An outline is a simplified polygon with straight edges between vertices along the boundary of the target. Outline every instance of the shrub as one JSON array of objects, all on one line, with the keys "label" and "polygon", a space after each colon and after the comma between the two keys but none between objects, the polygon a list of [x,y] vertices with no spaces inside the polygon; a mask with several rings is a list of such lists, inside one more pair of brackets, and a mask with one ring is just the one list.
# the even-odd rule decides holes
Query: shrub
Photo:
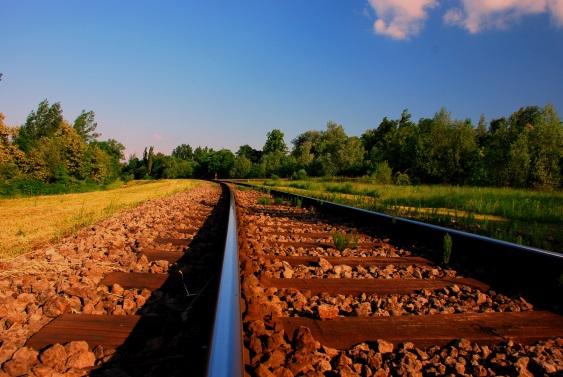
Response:
[{"label": "shrub", "polygon": [[376,182],[382,184],[391,184],[392,182],[392,170],[387,161],[383,161],[383,162],[377,164],[376,168],[372,175]]},{"label": "shrub", "polygon": [[276,197],[274,201],[274,202],[276,205],[280,205],[283,204],[284,201],[283,198],[279,197]]},{"label": "shrub", "polygon": [[294,180],[304,180],[308,178],[307,173],[304,169],[300,169],[292,174],[291,179]]},{"label": "shrub", "polygon": [[411,183],[410,177],[409,177],[407,173],[397,172],[395,175],[394,179],[394,183],[397,185],[410,185]]}]

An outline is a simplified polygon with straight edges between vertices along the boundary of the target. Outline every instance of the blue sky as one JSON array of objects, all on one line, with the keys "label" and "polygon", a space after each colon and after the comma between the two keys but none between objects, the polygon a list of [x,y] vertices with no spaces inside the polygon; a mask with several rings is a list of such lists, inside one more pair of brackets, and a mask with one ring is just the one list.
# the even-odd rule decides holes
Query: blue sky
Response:
[{"label": "blue sky", "polygon": [[408,108],[415,119],[431,116],[443,105],[457,118],[477,119],[482,112],[488,119],[509,114],[522,106],[552,104],[563,113],[563,6],[556,0],[509,0],[510,8],[495,8],[497,0],[401,0],[299,1],[2,1],[0,9],[0,72],[5,73],[0,85],[0,108],[10,125],[21,124],[42,99],[62,103],[66,119],[74,119],[82,109],[95,110],[102,138],[116,138],[127,146],[128,153],[140,153],[147,144],[167,153],[180,143],[235,149],[243,143],[262,148],[267,131],[277,127],[285,132],[287,142],[306,129],[322,129],[329,119],[343,124],[350,135],[359,135],[366,129],[376,127],[384,116],[398,117],[403,108]]}]

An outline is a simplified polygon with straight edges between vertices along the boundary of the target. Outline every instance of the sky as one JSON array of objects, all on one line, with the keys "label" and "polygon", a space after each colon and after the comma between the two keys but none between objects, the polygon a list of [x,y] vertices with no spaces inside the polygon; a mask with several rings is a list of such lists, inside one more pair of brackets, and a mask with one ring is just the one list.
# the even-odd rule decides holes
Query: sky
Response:
[{"label": "sky", "polygon": [[443,106],[456,118],[477,120],[482,113],[489,119],[508,115],[522,106],[552,104],[563,114],[563,0],[368,0],[144,1],[26,1],[0,0],[0,109],[9,125],[20,125],[42,99],[62,104],[65,118],[72,121],[82,109],[95,111],[102,139],[115,138],[127,146],[127,152],[140,154],[146,145],[168,154],[179,143],[236,150],[243,143],[261,149],[268,131],[281,128],[288,144],[296,135],[310,129],[323,129],[329,119],[342,124],[351,136],[376,127],[384,116],[395,118],[407,107],[415,119],[432,116]]}]

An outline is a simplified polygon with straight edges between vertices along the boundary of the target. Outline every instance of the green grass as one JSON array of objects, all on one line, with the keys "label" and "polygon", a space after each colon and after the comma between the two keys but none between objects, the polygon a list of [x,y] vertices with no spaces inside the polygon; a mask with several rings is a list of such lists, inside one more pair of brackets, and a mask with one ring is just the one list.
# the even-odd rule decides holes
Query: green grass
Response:
[{"label": "green grass", "polygon": [[48,195],[54,195],[74,193],[81,193],[114,189],[123,186],[124,182],[118,180],[105,184],[99,184],[89,181],[73,181],[65,183],[46,183],[32,179],[21,179],[8,182],[0,183],[0,198],[13,198]]},{"label": "green grass", "polygon": [[[429,185],[405,186],[373,184],[367,180],[341,181],[312,179],[301,181],[278,180],[275,185],[270,186],[311,196],[386,213],[464,230],[509,241],[551,250],[562,251],[563,217],[563,192],[559,191],[551,192],[505,188],[461,187],[457,186]],[[256,180],[255,184],[263,184],[263,181]]]}]

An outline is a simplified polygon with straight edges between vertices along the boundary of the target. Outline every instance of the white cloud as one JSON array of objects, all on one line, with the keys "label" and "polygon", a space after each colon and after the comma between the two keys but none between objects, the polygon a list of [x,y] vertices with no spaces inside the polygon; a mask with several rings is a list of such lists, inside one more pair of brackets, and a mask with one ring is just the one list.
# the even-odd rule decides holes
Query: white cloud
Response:
[{"label": "white cloud", "polygon": [[453,0],[368,0],[369,4],[376,14],[376,19],[373,26],[375,33],[401,40],[405,40],[417,35],[422,29],[430,11],[438,6],[439,2],[450,6],[446,11],[443,17],[445,23],[462,27],[471,33],[477,33],[487,29],[506,28],[512,23],[524,16],[545,13],[549,13],[556,25],[563,27],[563,0],[456,0],[457,5],[451,6]]},{"label": "white cloud", "polygon": [[460,0],[460,6],[458,7],[449,9],[444,16],[444,21],[448,24],[457,25],[467,30],[471,33],[477,33],[485,29],[499,28],[503,29],[508,27],[511,23],[527,15],[531,15],[549,12],[557,23],[563,25],[563,0]]},{"label": "white cloud", "polygon": [[376,13],[377,17],[374,23],[374,31],[378,34],[385,35],[395,39],[404,40],[416,35],[420,32],[428,13],[428,10],[438,5],[438,0],[369,0],[369,3]]}]

